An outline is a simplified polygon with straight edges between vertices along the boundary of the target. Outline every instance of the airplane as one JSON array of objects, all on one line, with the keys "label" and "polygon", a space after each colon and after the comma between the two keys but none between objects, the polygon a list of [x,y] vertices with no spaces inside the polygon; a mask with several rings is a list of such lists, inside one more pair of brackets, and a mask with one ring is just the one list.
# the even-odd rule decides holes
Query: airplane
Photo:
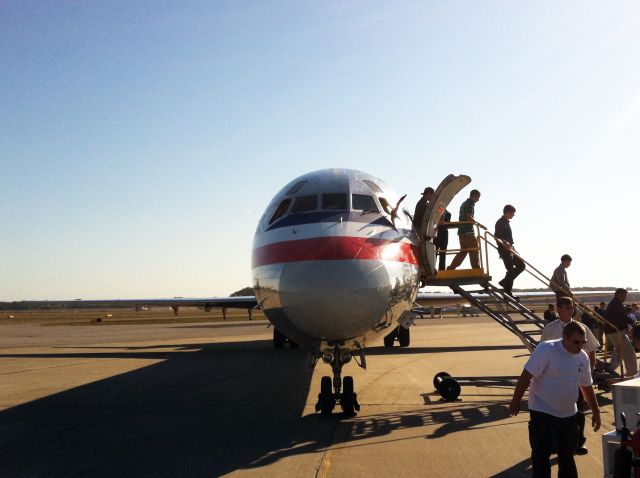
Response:
[{"label": "airplane", "polygon": [[[436,248],[431,240],[419,241],[410,213],[402,207],[403,198],[380,179],[364,172],[348,169],[325,169],[308,173],[290,181],[272,199],[258,223],[252,249],[252,271],[254,296],[194,299],[151,299],[72,301],[55,303],[72,306],[132,306],[137,307],[169,305],[177,312],[180,306],[199,306],[208,311],[212,308],[260,308],[274,327],[274,346],[280,349],[286,340],[309,349],[308,364],[313,368],[320,359],[331,367],[334,376],[322,376],[316,410],[324,416],[330,416],[338,403],[346,416],[353,415],[360,408],[351,375],[342,378],[342,367],[353,360],[362,368],[366,368],[365,349],[373,340],[396,329],[400,332],[400,345],[409,345],[408,327],[416,316],[411,311],[415,305],[422,273],[436,275]],[[434,237],[440,217],[454,196],[472,180],[466,175],[449,175],[438,186],[425,213],[422,229],[427,237]],[[422,303],[465,303],[453,294],[421,294]]]}]

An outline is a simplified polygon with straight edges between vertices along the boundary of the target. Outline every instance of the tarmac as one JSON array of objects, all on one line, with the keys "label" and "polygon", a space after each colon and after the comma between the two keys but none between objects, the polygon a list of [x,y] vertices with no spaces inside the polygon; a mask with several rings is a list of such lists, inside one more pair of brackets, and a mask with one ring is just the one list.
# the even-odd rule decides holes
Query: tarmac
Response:
[{"label": "tarmac", "polygon": [[[530,477],[526,402],[520,415],[511,418],[506,408],[528,354],[518,339],[486,317],[422,319],[413,327],[410,347],[385,349],[380,342],[367,347],[367,371],[361,369],[353,362],[345,366],[343,375],[353,375],[361,409],[357,417],[343,418],[337,409],[332,417],[321,417],[314,412],[321,376],[330,374],[330,367],[319,362],[314,371],[307,370],[306,351],[299,349],[273,350],[271,332],[264,321],[182,324],[178,322],[134,326],[101,324],[47,326],[27,323],[0,323],[0,477],[150,476],[402,477]],[[600,432],[587,431],[589,455],[576,457],[580,477],[603,477],[601,434],[614,428],[610,393],[596,392],[602,409],[603,427]],[[457,402],[444,402],[433,387],[433,376],[443,370],[459,380],[463,390]],[[554,456],[552,476],[558,475]]]}]

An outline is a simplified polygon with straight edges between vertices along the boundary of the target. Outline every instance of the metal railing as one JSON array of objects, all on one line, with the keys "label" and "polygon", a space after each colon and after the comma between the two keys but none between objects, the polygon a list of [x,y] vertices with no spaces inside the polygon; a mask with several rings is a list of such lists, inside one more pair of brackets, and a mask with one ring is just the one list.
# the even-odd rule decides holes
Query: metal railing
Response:
[{"label": "metal railing", "polygon": [[[575,296],[572,292],[561,285],[555,282],[526,260],[508,243],[508,248],[511,254],[519,258],[526,266],[525,271],[530,275],[547,287],[551,288],[555,292],[559,292],[571,298],[581,317],[586,315],[592,318],[601,326],[605,325],[617,330],[615,325],[593,309],[588,306]],[[475,223],[479,228],[484,230],[483,234],[480,238],[485,244],[485,250],[488,251],[488,245],[498,250],[498,245],[507,243],[493,234],[483,224]],[[607,351],[606,340],[602,347],[606,358]],[[624,366],[621,358],[621,370],[623,376],[624,374]],[[616,344],[618,349],[621,349],[620,344]]]},{"label": "metal railing", "polygon": [[487,229],[480,224],[474,221],[458,221],[456,222],[448,222],[438,225],[438,227],[445,227],[448,229],[458,228],[459,225],[470,224],[474,226],[475,230],[475,236],[478,247],[474,248],[458,248],[436,249],[436,261],[437,263],[439,254],[443,253],[448,256],[462,252],[472,253],[477,251],[478,253],[480,268],[485,270],[486,274],[489,274],[488,254],[487,253],[488,250],[485,246],[485,254],[483,255],[482,247],[480,246],[481,228]]}]

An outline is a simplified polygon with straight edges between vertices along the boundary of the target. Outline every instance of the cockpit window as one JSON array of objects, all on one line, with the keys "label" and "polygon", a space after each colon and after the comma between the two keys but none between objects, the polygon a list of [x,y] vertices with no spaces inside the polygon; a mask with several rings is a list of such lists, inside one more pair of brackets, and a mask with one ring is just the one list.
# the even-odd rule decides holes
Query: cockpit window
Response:
[{"label": "cockpit window", "polygon": [[378,194],[383,192],[381,188],[372,181],[370,180],[366,180],[366,179],[362,181],[374,191],[372,192],[378,193]]},{"label": "cockpit window", "polygon": [[269,224],[271,224],[285,215],[291,203],[291,199],[287,198],[282,201],[278,206],[276,210],[272,216],[269,222]]},{"label": "cockpit window", "polygon": [[293,206],[291,212],[292,214],[306,212],[316,210],[318,205],[317,195],[310,195],[308,196],[303,196],[296,198]]},{"label": "cockpit window", "polygon": [[306,180],[302,180],[304,181],[300,181],[293,185],[286,193],[288,195],[292,195],[298,192],[307,182]]},{"label": "cockpit window", "polygon": [[356,194],[352,194],[352,209],[356,210],[360,210],[368,212],[379,212],[379,209],[373,197],[368,195]]},{"label": "cockpit window", "polygon": [[347,210],[347,194],[343,193],[327,193],[322,195],[322,210]]}]

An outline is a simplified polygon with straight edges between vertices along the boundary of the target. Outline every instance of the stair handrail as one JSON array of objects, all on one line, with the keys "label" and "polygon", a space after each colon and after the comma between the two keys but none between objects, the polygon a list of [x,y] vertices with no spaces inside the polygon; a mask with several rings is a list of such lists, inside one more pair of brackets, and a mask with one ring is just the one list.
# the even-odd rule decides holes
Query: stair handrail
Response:
[{"label": "stair handrail", "polygon": [[485,241],[485,245],[489,245],[498,251],[498,246],[487,240],[487,235],[494,239],[497,244],[506,244],[512,254],[518,257],[528,267],[524,270],[537,280],[554,290],[559,290],[564,293],[573,300],[580,312],[588,315],[601,324],[607,325],[617,330],[616,326],[597,312],[588,307],[568,290],[559,284],[554,282],[534,266],[523,258],[513,247],[513,246],[502,239],[497,237],[489,231],[487,227],[482,224],[475,221],[478,227],[484,230],[484,238],[480,238]]}]

